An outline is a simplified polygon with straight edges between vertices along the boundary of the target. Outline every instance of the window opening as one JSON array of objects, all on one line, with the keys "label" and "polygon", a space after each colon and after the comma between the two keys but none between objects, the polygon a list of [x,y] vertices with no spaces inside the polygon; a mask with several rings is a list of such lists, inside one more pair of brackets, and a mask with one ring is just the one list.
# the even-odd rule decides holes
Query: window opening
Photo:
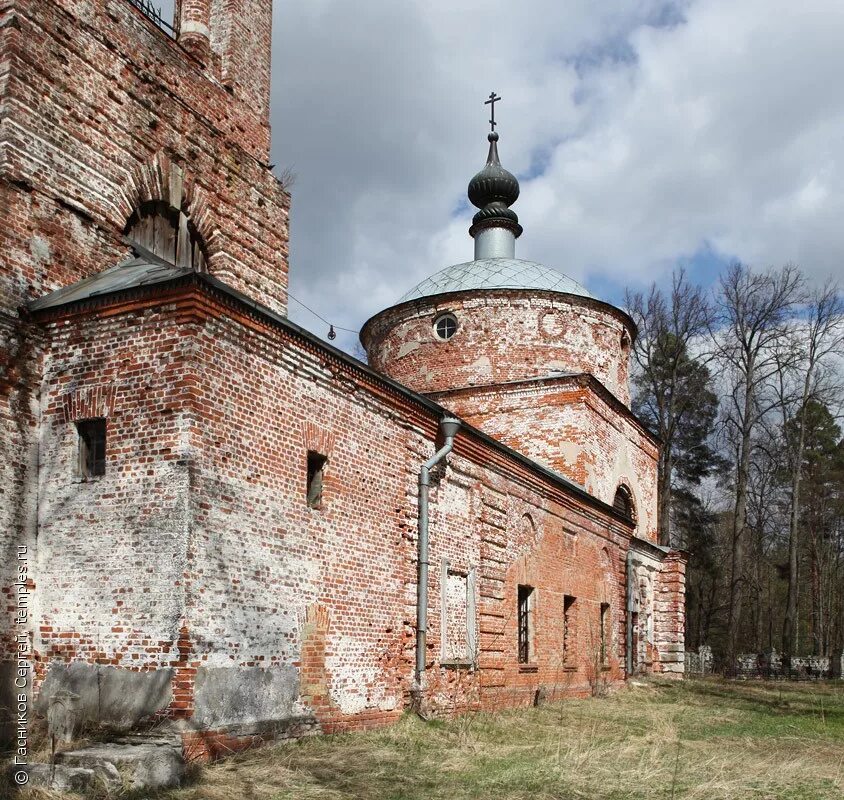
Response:
[{"label": "window opening", "polygon": [[103,417],[95,419],[81,420],[76,423],[78,435],[79,454],[78,471],[81,478],[86,479],[105,475],[106,461],[106,421]]},{"label": "window opening", "polygon": [[533,599],[534,589],[529,586],[518,586],[518,663],[529,663],[533,654],[532,640],[533,636]]},{"label": "window opening", "polygon": [[600,607],[600,654],[602,664],[608,663],[609,653],[608,647],[609,643],[609,633],[610,605],[607,603],[602,603]]},{"label": "window opening", "polygon": [[434,323],[434,329],[437,336],[443,340],[448,340],[456,333],[458,326],[456,317],[452,314],[449,313],[438,316]]},{"label": "window opening", "polygon": [[635,522],[635,510],[629,489],[623,485],[618,487],[614,497],[613,506],[615,510],[621,513]]},{"label": "window opening", "polygon": [[323,480],[325,467],[327,463],[327,457],[316,452],[312,451],[308,451],[307,458],[307,506],[313,509],[320,509],[322,506]]},{"label": "window opening", "polygon": [[576,597],[565,595],[563,601],[563,658],[564,662],[570,661],[575,656],[575,603]]},{"label": "window opening", "polygon": [[156,256],[176,266],[201,272],[206,271],[206,258],[203,244],[199,235],[185,213],[159,201],[145,203],[132,216],[126,226],[125,233],[130,240]]}]

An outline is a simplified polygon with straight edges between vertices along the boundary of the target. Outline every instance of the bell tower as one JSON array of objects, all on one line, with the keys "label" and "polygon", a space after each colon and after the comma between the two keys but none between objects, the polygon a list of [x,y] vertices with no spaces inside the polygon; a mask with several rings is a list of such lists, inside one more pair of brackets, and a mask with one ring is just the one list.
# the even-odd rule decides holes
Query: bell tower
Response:
[{"label": "bell tower", "polygon": [[[39,378],[50,347],[27,316],[32,303],[57,289],[66,289],[126,262],[136,245],[148,245],[176,270],[202,271],[282,315],[286,312],[289,195],[269,166],[269,115],[272,0],[177,0],[174,21],[163,20],[148,0],[0,0],[0,185],[0,487],[0,579],[12,587],[19,556],[34,556],[38,521]],[[3,594],[4,622],[0,624],[0,689],[17,653],[14,596]],[[0,691],[0,707],[10,705]]]},{"label": "bell tower", "polygon": [[94,4],[77,0],[33,0],[0,7],[0,47],[7,55],[8,77],[0,86],[7,113],[0,124],[0,193],[14,223],[0,234],[5,260],[0,271],[0,306],[9,313],[24,303],[117,264],[127,252],[123,237],[130,219],[147,203],[162,203],[204,232],[208,271],[248,296],[284,313],[286,305],[288,195],[269,169],[269,115],[272,0],[178,0],[172,25],[161,19],[147,0],[107,0]]}]

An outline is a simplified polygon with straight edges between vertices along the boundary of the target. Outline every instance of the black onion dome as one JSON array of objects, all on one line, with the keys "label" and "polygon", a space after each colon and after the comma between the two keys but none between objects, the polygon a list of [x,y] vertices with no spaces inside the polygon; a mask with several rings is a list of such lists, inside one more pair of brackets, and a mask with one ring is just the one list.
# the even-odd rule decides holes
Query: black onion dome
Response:
[{"label": "black onion dome", "polygon": [[516,213],[509,208],[519,198],[520,190],[518,181],[514,175],[501,166],[497,148],[498,134],[493,132],[488,135],[490,146],[486,166],[470,180],[468,187],[468,196],[471,203],[480,209],[473,218],[473,224],[469,233],[473,235],[478,229],[499,225],[509,228],[518,236],[522,231]]},{"label": "black onion dome", "polygon": [[489,155],[485,167],[472,178],[468,186],[468,196],[473,205],[482,209],[492,203],[502,203],[506,206],[512,205],[519,198],[520,188],[517,179],[507,170],[501,166],[497,150],[498,133],[491,133],[487,136],[490,143]]}]

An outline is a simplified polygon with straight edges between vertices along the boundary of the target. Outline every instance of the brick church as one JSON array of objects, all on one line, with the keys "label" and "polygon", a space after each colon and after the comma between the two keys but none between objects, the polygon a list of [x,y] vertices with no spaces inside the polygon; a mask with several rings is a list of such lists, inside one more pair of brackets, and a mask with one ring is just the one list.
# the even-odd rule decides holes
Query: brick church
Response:
[{"label": "brick church", "polygon": [[632,673],[682,674],[685,554],[656,545],[656,476],[659,443],[629,410],[628,361],[636,329],[628,316],[555,270],[516,257],[518,181],[500,165],[497,132],[489,135],[487,163],[470,182],[474,259],[440,270],[365,323],[361,332],[367,366],[286,319],[289,195],[269,166],[271,0],[180,0],[172,28],[138,0],[0,0],[0,467],[0,534],[3,544],[3,701],[10,706],[25,673],[38,715],[60,691],[73,693],[86,720],[124,728],[174,725],[191,757],[209,757],[244,742],[389,723],[411,707],[431,715],[522,704],[622,685]]}]

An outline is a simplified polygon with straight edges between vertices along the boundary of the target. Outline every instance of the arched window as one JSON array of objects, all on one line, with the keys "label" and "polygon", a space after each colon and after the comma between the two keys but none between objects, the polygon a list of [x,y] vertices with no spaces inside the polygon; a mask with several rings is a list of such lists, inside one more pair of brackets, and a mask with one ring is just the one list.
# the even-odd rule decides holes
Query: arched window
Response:
[{"label": "arched window", "polygon": [[625,485],[620,485],[616,491],[613,503],[614,509],[635,522],[636,518],[635,508],[630,490]]},{"label": "arched window", "polygon": [[124,231],[128,239],[160,258],[176,266],[201,272],[206,271],[206,259],[203,241],[185,213],[159,201],[152,201],[143,204],[130,218]]}]

